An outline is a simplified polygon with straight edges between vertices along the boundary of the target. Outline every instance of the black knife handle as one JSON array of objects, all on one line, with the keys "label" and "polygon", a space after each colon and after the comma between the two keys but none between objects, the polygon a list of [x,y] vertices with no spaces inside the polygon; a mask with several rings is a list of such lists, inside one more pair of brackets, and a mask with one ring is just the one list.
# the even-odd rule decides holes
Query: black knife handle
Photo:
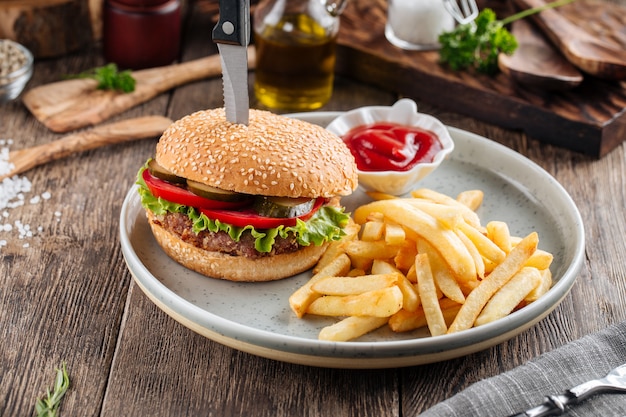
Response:
[{"label": "black knife handle", "polygon": [[249,0],[219,0],[219,19],[213,30],[212,35],[213,41],[217,43],[222,43],[245,46],[249,45],[250,31],[250,26],[249,22],[250,18]]}]

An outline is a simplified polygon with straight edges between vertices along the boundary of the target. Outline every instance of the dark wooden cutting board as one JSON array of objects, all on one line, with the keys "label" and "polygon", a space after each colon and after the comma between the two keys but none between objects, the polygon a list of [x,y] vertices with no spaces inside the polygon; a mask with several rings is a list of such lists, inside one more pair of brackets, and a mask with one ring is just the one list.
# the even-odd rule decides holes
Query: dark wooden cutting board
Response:
[{"label": "dark wooden cutting board", "polygon": [[[394,91],[406,96],[507,128],[523,131],[534,139],[600,158],[626,140],[626,81],[607,81],[587,76],[581,85],[572,90],[560,92],[541,91],[518,85],[502,73],[493,77],[465,72],[454,72],[440,65],[438,51],[405,51],[391,45],[384,37],[384,25],[386,21],[386,0],[360,0],[350,2],[342,18],[338,44],[337,72],[344,75]],[[626,8],[617,4],[591,0],[580,0],[558,9],[563,15],[595,36],[601,37],[621,48],[626,48]],[[494,1],[480,3],[481,7],[492,7],[500,18],[513,11],[504,9],[510,6],[510,2]]]}]

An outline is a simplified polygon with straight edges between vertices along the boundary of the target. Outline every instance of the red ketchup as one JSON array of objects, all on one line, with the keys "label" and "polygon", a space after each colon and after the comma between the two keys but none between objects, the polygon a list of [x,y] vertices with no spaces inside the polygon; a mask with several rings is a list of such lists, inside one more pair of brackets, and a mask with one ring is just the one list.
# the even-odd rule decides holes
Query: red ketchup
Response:
[{"label": "red ketchup", "polygon": [[407,126],[389,122],[381,122],[355,127],[346,133],[342,138],[355,158],[358,169],[362,171],[405,171],[409,170],[419,163],[426,162],[432,162],[435,156],[442,148],[442,144],[433,132],[413,126]]}]

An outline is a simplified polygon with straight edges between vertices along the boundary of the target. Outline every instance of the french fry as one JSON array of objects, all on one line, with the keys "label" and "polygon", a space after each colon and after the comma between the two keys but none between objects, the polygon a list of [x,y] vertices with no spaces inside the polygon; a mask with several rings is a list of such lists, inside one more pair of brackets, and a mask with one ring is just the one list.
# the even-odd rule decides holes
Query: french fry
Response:
[{"label": "french fry", "polygon": [[415,241],[407,239],[399,248],[397,253],[393,260],[395,264],[396,268],[402,271],[406,274],[409,270],[414,264],[415,257],[417,253],[417,249]]},{"label": "french fry", "polygon": [[488,238],[494,242],[500,249],[506,253],[510,252],[512,248],[511,238],[508,226],[505,222],[499,221],[489,221],[486,226],[486,230]]},{"label": "french fry", "polygon": [[398,273],[387,273],[385,274],[379,274],[365,275],[354,277],[328,277],[314,283],[311,287],[313,291],[323,295],[333,295],[340,296],[361,294],[367,292],[381,289],[397,285],[398,281],[404,277]]},{"label": "french fry", "polygon": [[383,326],[388,322],[388,317],[350,316],[332,325],[323,328],[320,332],[318,337],[320,340],[335,341],[348,341],[359,337]]},{"label": "french fry", "polygon": [[516,274],[498,291],[493,295],[475,321],[475,326],[480,326],[506,316],[512,312],[522,301],[525,297],[539,285],[541,281],[541,276],[539,272],[536,268],[524,267]]},{"label": "french fry", "polygon": [[295,291],[289,298],[289,303],[291,308],[299,319],[305,315],[307,309],[311,302],[320,296],[320,294],[313,291],[312,288],[313,284],[325,278],[332,276],[344,275],[349,271],[351,263],[350,258],[345,254],[341,254],[331,261],[325,266],[306,283]]},{"label": "french fry", "polygon": [[[402,309],[389,318],[389,327],[395,332],[404,332],[413,330],[427,326],[427,323],[423,308],[421,306],[414,312],[410,312],[404,309]],[[446,323],[452,323],[452,322],[460,309],[461,305],[447,298],[439,299],[440,308]]]},{"label": "french fry", "polygon": [[477,228],[481,227],[480,219],[474,211],[464,204],[451,197],[448,196],[430,189],[422,188],[411,192],[411,195],[416,198],[422,198],[430,200],[437,203],[448,205],[459,208],[461,211],[463,217],[467,223]]},{"label": "french fry", "polygon": [[320,340],[346,341],[357,338],[387,323],[393,331],[407,331],[427,326],[431,335],[453,333],[496,320],[542,297],[552,286],[552,276],[549,268],[554,259],[552,253],[538,249],[538,235],[534,232],[523,238],[511,236],[507,223],[500,221],[491,221],[482,227],[476,211],[482,204],[484,196],[481,190],[470,190],[459,193],[455,199],[430,189],[419,189],[412,192],[409,199],[376,192],[367,192],[374,201],[356,208],[346,234],[340,241],[330,242],[327,250],[313,270],[314,275],[309,281],[293,293],[289,300],[292,309],[300,319],[306,314],[340,317],[344,319],[322,329],[319,335]]},{"label": "french fry", "polygon": [[406,234],[401,225],[395,224],[385,223],[384,235],[385,243],[391,246],[399,246],[403,245],[406,240]]},{"label": "french fry", "polygon": [[480,253],[486,258],[498,264],[502,262],[506,255],[506,253],[501,249],[498,246],[479,230],[466,223],[462,223],[458,225],[458,229],[466,235],[474,244]]},{"label": "french fry", "polygon": [[476,269],[476,273],[479,279],[483,279],[485,276],[485,263],[483,257],[479,251],[474,243],[462,232],[457,230],[456,232],[459,238],[466,247],[469,253],[474,261]]},{"label": "french fry", "polygon": [[361,226],[351,221],[344,229],[345,234],[339,241],[332,241],[318,262],[313,269],[313,273],[316,274],[341,254],[345,252],[344,247],[346,241],[354,240],[358,236]]},{"label": "french fry", "polygon": [[369,214],[368,215],[366,219],[367,222],[383,222],[384,220],[384,214],[380,212],[373,212]]},{"label": "french fry", "polygon": [[[430,263],[431,269],[437,288],[448,298],[460,304],[465,303],[465,295],[459,283],[451,274],[444,261],[437,251],[427,242],[423,240],[417,242],[418,252],[427,254]],[[479,283],[477,282],[469,288],[468,292],[476,286]]]},{"label": "french fry", "polygon": [[354,216],[357,223],[366,217],[369,212],[376,211],[383,212],[392,222],[404,224],[407,229],[411,230],[431,243],[444,258],[454,274],[464,281],[469,281],[475,279],[476,271],[473,259],[454,231],[443,227],[431,216],[413,207],[402,199],[376,201],[355,209]]},{"label": "french fry", "polygon": [[512,250],[506,257],[503,262],[498,265],[467,297],[457,316],[452,324],[448,329],[448,333],[452,333],[471,328],[480,313],[491,297],[521,269],[538,246],[538,236],[536,232],[533,232],[526,237],[516,246]]},{"label": "french fry", "polygon": [[420,305],[416,311],[412,312],[405,309],[400,310],[389,318],[388,323],[389,327],[395,332],[406,332],[427,326],[426,317],[423,309]]},{"label": "french fry", "polygon": [[390,263],[386,261],[382,260],[374,260],[370,272],[373,274],[394,274],[403,275],[400,270]]},{"label": "french fry", "polygon": [[497,265],[496,263],[488,259],[484,258],[483,257],[483,261],[485,266],[485,275],[486,275],[490,274]]},{"label": "french fry", "polygon": [[531,303],[535,301],[541,297],[552,287],[553,283],[552,275],[550,269],[544,269],[539,271],[541,277],[541,281],[537,287],[532,291],[531,291],[523,301],[527,304]]},{"label": "french fry", "polygon": [[398,282],[398,286],[403,294],[403,308],[411,312],[416,310],[421,304],[419,294],[414,286],[407,278],[403,276]]},{"label": "french fry", "polygon": [[[529,259],[526,265],[530,267],[534,267],[540,270],[549,268],[553,260],[553,255],[545,250],[537,249],[533,255]],[[513,246],[518,244],[521,240],[521,238],[512,236],[511,238],[511,242]]]},{"label": "french fry", "polygon": [[384,241],[378,241],[374,242],[355,240],[353,241],[346,242],[344,249],[347,255],[351,257],[357,257],[373,259],[389,259],[395,257],[399,247],[386,245]]},{"label": "french fry", "polygon": [[364,269],[353,268],[355,269],[351,269],[348,273],[347,276],[352,277],[362,276],[367,274]]},{"label": "french fry", "polygon": [[427,254],[418,254],[416,257],[416,270],[418,282],[418,292],[424,312],[429,330],[432,336],[445,334],[447,330],[447,326],[440,307],[436,289]]},{"label": "french fry", "polygon": [[346,253],[352,261],[353,266],[362,269],[367,270],[371,268],[372,261],[375,259],[393,259],[396,255],[398,251],[399,247],[390,246],[386,245],[384,241],[376,241],[374,242],[358,240],[346,242],[344,249]]},{"label": "french fry", "polygon": [[435,203],[430,201],[418,199],[407,199],[406,201],[416,208],[430,215],[439,221],[446,227],[453,229],[459,222],[464,221],[461,210],[457,207],[443,204]]},{"label": "french fry", "polygon": [[526,266],[532,267],[536,268],[540,270],[544,270],[549,268],[553,260],[553,256],[551,253],[538,249],[528,260]]},{"label": "french fry", "polygon": [[346,296],[323,296],[315,299],[307,308],[307,313],[311,314],[327,316],[363,316],[388,317],[392,315],[402,308],[403,294],[397,286],[393,286],[388,288],[367,292],[362,294]]},{"label": "french fry", "polygon": [[386,224],[381,219],[380,221],[376,220],[371,220],[366,222],[362,225],[361,240],[364,241],[368,241],[372,242],[381,240],[384,236]]},{"label": "french fry", "polygon": [[394,274],[399,277],[396,284],[403,294],[403,309],[410,311],[414,311],[419,307],[420,303],[419,294],[414,286],[401,272],[401,271],[391,264],[387,262],[379,260],[374,260],[371,271],[374,274]]},{"label": "french fry", "polygon": [[406,275],[407,278],[411,283],[416,284],[417,282],[417,276],[415,268],[415,264],[413,262],[413,264],[408,271]]},{"label": "french fry", "polygon": [[458,194],[456,200],[460,203],[466,206],[473,211],[476,211],[482,204],[484,193],[480,190],[468,190],[462,192]]}]

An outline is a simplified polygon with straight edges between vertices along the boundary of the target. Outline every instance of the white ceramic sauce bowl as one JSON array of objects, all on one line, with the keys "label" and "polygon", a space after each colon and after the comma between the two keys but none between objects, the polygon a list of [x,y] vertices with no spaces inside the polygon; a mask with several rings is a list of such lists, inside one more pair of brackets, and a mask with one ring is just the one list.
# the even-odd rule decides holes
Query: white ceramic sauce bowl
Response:
[{"label": "white ceramic sauce bowl", "polygon": [[403,125],[418,127],[432,132],[438,137],[443,149],[437,153],[431,162],[425,162],[419,163],[409,170],[405,171],[368,171],[358,170],[359,185],[369,191],[375,191],[395,195],[403,195],[416,188],[416,184],[436,169],[454,149],[454,143],[445,125],[433,116],[419,113],[415,102],[409,99],[401,99],[392,106],[370,106],[355,109],[344,113],[332,121],[326,128],[333,133],[341,137],[353,128],[364,125],[369,125],[379,122],[391,122]]}]

